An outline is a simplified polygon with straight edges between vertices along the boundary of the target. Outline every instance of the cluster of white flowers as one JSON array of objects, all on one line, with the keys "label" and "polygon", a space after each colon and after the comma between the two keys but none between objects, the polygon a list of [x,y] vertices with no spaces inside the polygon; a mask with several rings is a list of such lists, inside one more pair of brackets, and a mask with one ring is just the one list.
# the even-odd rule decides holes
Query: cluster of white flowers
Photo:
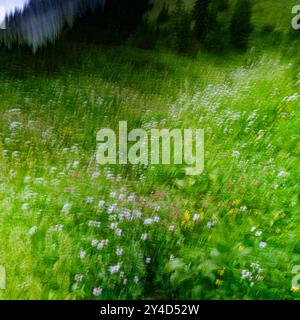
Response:
[{"label": "cluster of white flowers", "polygon": [[259,262],[254,262],[250,264],[250,271],[249,269],[245,269],[241,271],[241,278],[248,281],[251,288],[252,287],[254,286],[256,282],[262,281],[264,280],[264,276],[263,278],[262,274],[264,270],[261,267]]}]

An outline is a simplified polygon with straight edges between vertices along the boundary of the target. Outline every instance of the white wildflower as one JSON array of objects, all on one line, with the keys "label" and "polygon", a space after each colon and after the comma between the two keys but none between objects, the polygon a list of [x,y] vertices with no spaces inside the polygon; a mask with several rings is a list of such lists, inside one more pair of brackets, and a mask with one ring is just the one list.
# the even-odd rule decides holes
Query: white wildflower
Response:
[{"label": "white wildflower", "polygon": [[70,203],[65,203],[61,211],[63,212],[61,213],[68,213],[70,210],[72,206]]},{"label": "white wildflower", "polygon": [[35,226],[34,226],[30,228],[28,232],[28,233],[30,236],[37,232],[37,229],[39,229]]},{"label": "white wildflower", "polygon": [[93,295],[97,297],[101,295],[103,290],[104,289],[97,287],[99,288],[94,288],[93,291]]},{"label": "white wildflower", "polygon": [[267,243],[265,242],[260,242],[259,245],[260,248],[262,249],[266,247],[267,245]]},{"label": "white wildflower", "polygon": [[142,241],[146,241],[148,237],[147,233],[145,233],[141,235],[141,239]]}]

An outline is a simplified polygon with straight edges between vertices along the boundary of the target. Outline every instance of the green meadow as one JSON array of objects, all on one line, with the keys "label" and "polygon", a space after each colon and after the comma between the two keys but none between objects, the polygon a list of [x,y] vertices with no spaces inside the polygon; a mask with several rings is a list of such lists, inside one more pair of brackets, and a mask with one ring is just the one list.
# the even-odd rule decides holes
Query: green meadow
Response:
[{"label": "green meadow", "polygon": [[[253,49],[243,54],[221,56],[200,52],[197,57],[184,57],[174,54],[122,47],[64,45],[59,42],[56,47],[39,51],[36,55],[22,50],[2,50],[0,81],[0,264],[6,268],[6,289],[0,291],[0,299],[299,299],[299,289],[293,285],[293,267],[300,265],[299,190],[300,145],[298,129],[300,125],[299,96],[300,77],[298,64],[278,51]],[[205,133],[205,170],[200,176],[184,176],[183,166],[150,166],[133,165],[99,166],[95,160],[97,130],[106,127],[118,130],[118,121],[128,121],[129,128],[203,128]]]}]

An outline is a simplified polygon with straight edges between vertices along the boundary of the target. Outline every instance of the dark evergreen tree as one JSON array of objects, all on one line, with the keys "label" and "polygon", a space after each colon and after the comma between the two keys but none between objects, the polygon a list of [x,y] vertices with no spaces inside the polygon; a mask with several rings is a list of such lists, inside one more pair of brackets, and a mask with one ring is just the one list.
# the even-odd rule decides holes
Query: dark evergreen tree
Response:
[{"label": "dark evergreen tree", "polygon": [[174,16],[175,28],[175,47],[178,52],[182,53],[187,52],[188,49],[191,36],[191,27],[190,29],[191,20],[189,15],[186,11],[184,7],[184,3],[183,0],[176,0]]},{"label": "dark evergreen tree", "polygon": [[72,33],[76,38],[90,42],[101,42],[113,44],[118,44],[127,40],[137,29],[141,25],[144,15],[151,7],[149,0],[106,0],[106,4],[103,10],[99,10],[94,14],[90,14],[78,21],[73,29]]},{"label": "dark evergreen tree", "polygon": [[157,22],[158,24],[163,23],[169,19],[169,12],[168,7],[165,2],[164,2],[161,10],[157,18]]},{"label": "dark evergreen tree", "polygon": [[230,28],[231,38],[231,42],[234,47],[238,49],[243,50],[247,48],[249,38],[253,29],[251,22],[251,13],[252,9],[251,0],[239,0],[236,4],[232,18]]},{"label": "dark evergreen tree", "polygon": [[210,4],[207,11],[206,18],[205,34],[203,36],[203,40],[202,40],[204,47],[212,51],[219,52],[224,51],[228,47],[230,40],[229,27],[230,21],[228,0],[210,0]]},{"label": "dark evergreen tree", "polygon": [[196,0],[195,4],[194,9],[195,27],[195,31],[197,38],[197,39],[202,40],[207,31],[209,21],[208,20],[209,6],[211,2],[211,0]]}]

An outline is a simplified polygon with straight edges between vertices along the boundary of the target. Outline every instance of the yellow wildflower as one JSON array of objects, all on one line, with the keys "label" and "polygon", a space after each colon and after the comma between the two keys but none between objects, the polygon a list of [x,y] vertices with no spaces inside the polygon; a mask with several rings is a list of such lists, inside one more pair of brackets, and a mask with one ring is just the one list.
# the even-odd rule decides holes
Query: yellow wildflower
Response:
[{"label": "yellow wildflower", "polygon": [[218,278],[218,280],[217,278],[215,283],[217,286],[221,286],[223,282],[222,280]]},{"label": "yellow wildflower", "polygon": [[231,215],[237,214],[239,211],[239,209],[237,208],[233,208],[229,210],[231,211],[227,212]]},{"label": "yellow wildflower", "polygon": [[239,246],[239,251],[242,251],[246,248],[242,245]]},{"label": "yellow wildflower", "polygon": [[234,200],[232,204],[234,205],[232,206],[239,206],[241,204],[241,200],[239,199],[235,199],[237,200]]},{"label": "yellow wildflower", "polygon": [[225,268],[221,268],[223,269],[220,269],[218,273],[219,273],[220,276],[223,276],[225,272]]},{"label": "yellow wildflower", "polygon": [[291,291],[295,293],[298,292],[300,292],[300,288],[293,286],[292,285]]},{"label": "yellow wildflower", "polygon": [[190,220],[191,217],[189,211],[187,211],[189,210],[185,211],[184,216],[184,221],[186,221],[186,222]]}]

